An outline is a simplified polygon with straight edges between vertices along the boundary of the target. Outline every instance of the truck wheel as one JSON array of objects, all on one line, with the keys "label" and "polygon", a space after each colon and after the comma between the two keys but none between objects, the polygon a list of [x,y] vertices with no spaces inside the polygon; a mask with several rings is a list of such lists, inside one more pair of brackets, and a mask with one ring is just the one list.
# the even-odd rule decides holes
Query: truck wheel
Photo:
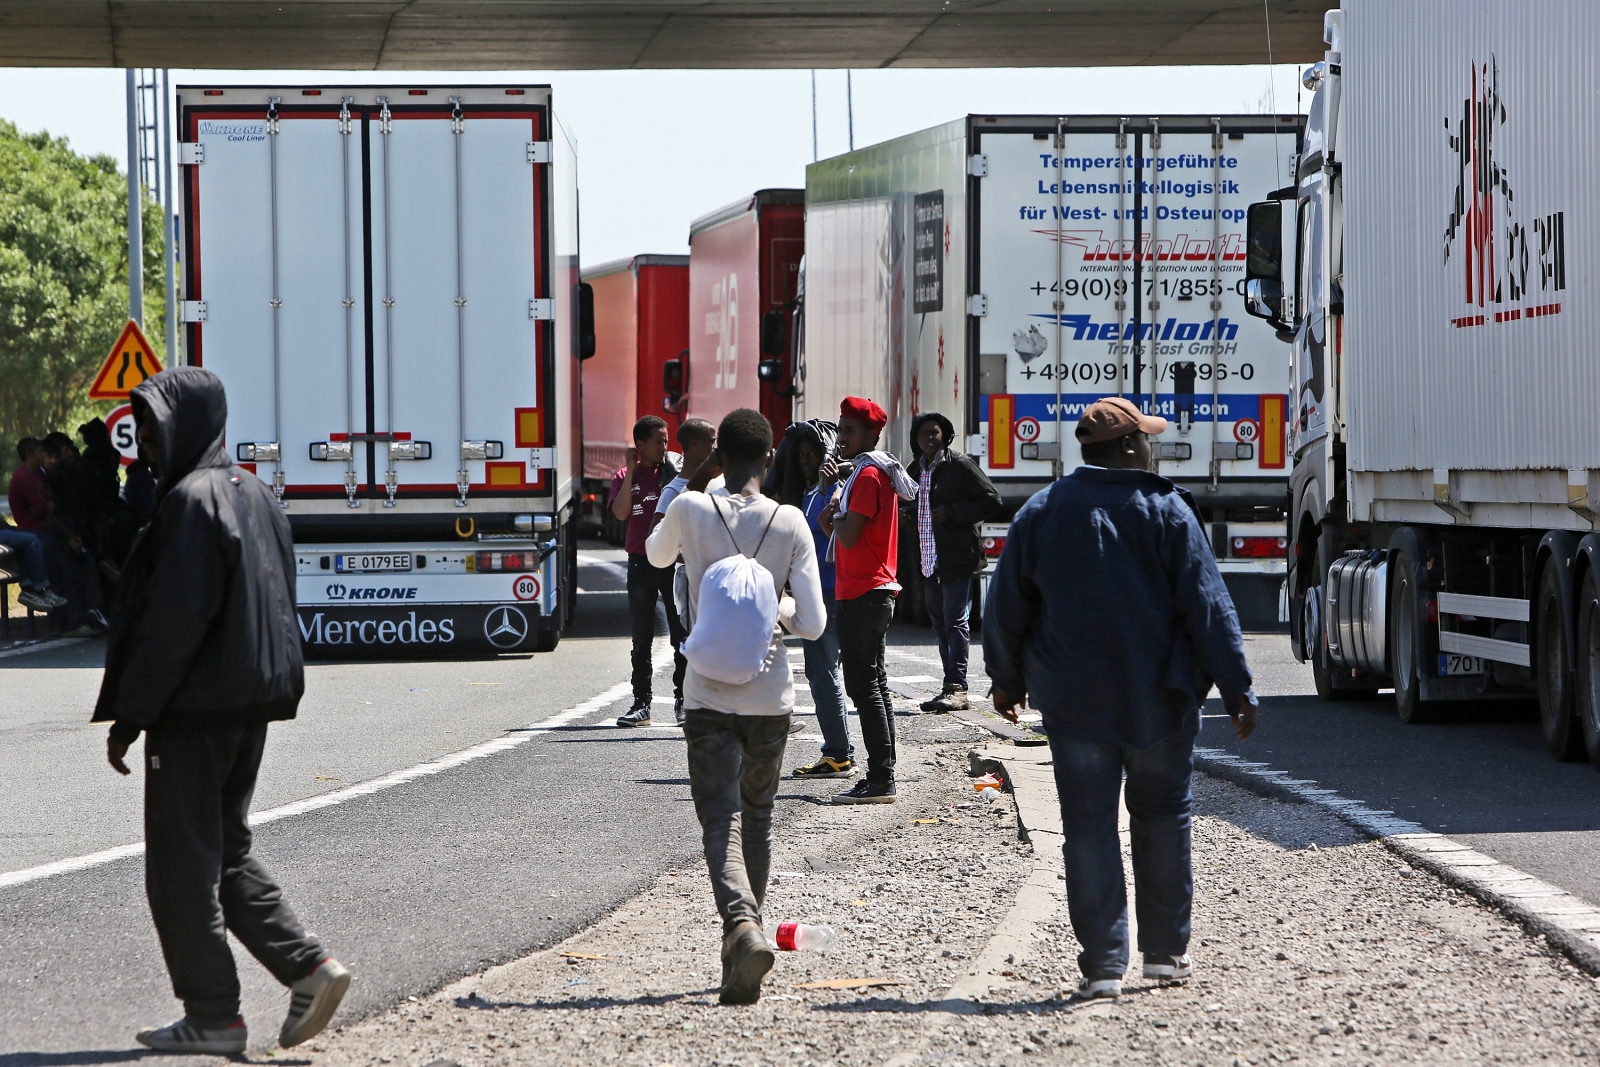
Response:
[{"label": "truck wheel", "polygon": [[562,632],[558,630],[543,630],[536,634],[532,650],[537,653],[544,653],[553,652],[559,644]]},{"label": "truck wheel", "polygon": [[1411,563],[1404,554],[1397,553],[1391,563],[1391,614],[1389,622],[1390,645],[1389,654],[1391,672],[1394,683],[1396,710],[1401,722],[1417,724],[1433,721],[1437,716],[1437,706],[1421,700],[1419,663],[1421,650],[1416,647],[1418,609],[1416,583]]},{"label": "truck wheel", "polygon": [[1579,620],[1576,671],[1576,691],[1577,711],[1591,763],[1600,770],[1600,581],[1592,567],[1585,576],[1576,607],[1576,613]]},{"label": "truck wheel", "polygon": [[1582,758],[1584,754],[1583,734],[1575,713],[1575,694],[1566,638],[1568,631],[1560,594],[1560,576],[1553,562],[1545,567],[1541,575],[1534,619],[1535,631],[1533,666],[1536,679],[1541,722],[1549,750],[1557,760],[1570,761]]}]

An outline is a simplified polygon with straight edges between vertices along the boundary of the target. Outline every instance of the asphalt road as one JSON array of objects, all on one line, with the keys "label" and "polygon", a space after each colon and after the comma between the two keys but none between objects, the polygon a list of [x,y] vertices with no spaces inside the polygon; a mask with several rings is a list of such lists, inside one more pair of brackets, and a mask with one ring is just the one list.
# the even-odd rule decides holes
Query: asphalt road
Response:
[{"label": "asphalt road", "polygon": [[[1536,709],[1531,703],[1462,704],[1454,721],[1409,726],[1397,719],[1391,692],[1366,701],[1325,702],[1316,697],[1309,668],[1293,661],[1286,637],[1249,636],[1246,647],[1264,699],[1259,731],[1247,742],[1238,742],[1223,719],[1207,719],[1200,743],[1263,762],[1378,809],[1387,809],[1600,905],[1600,774],[1586,763],[1557,763],[1545,747]],[[1221,715],[1220,702],[1212,700],[1207,715]]]},{"label": "asphalt road", "polygon": [[[627,697],[602,706],[593,700],[628,679],[627,613],[621,580],[612,568],[586,563],[577,623],[554,654],[483,661],[313,664],[300,719],[273,727],[255,810],[279,808],[428,763],[494,739],[520,738],[520,743],[444,771],[260,826],[257,845],[304,919],[358,975],[342,1018],[355,1017],[554,942],[604,916],[666,868],[693,862],[699,843],[676,729],[619,731],[610,726]],[[1207,718],[1200,744],[1229,749],[1470,842],[1474,847],[1600,904],[1600,776],[1585,765],[1558,765],[1545,753],[1536,720],[1516,707],[1479,708],[1461,722],[1409,728],[1395,718],[1390,697],[1362,703],[1322,703],[1281,636],[1247,638],[1264,703],[1261,730],[1247,743],[1236,742],[1221,717]],[[139,1057],[130,1040],[136,1027],[177,1017],[144,900],[142,856],[0,888],[0,1067],[118,1062]],[[99,646],[91,641],[0,659],[0,752],[8,772],[0,832],[0,876],[139,841],[140,781],[116,777],[103,763],[104,729],[86,724],[99,679]],[[271,1040],[285,1008],[286,994],[235,945],[255,1045]],[[929,685],[939,670],[928,632],[897,627],[891,638],[890,676]],[[831,791],[836,784],[785,782],[778,817]],[[961,728],[943,718],[902,721],[902,735],[950,741]],[[809,760],[817,749],[813,718],[788,757]],[[975,648],[972,683],[982,693],[981,654]],[[670,680],[657,673],[657,699],[670,695]],[[586,545],[586,560],[619,555]],[[558,729],[526,730],[560,715]]]},{"label": "asphalt road", "polygon": [[[699,844],[677,728],[616,731],[611,721],[628,703],[625,695],[548,732],[529,732],[519,745],[449,770],[258,827],[257,852],[277,874],[303,919],[357,975],[343,1017],[358,1015],[556,941],[599,919],[664,869],[693,860]],[[627,612],[621,581],[605,568],[583,565],[576,627],[553,654],[475,662],[313,665],[300,719],[273,727],[254,810],[260,811],[407,768],[559,714],[628,679]],[[133,1031],[177,1017],[144,897],[142,856],[0,888],[0,1065],[102,1063],[132,1059]],[[114,775],[103,763],[104,728],[85,723],[99,676],[95,646],[83,644],[0,660],[0,751],[9,770],[5,821],[0,826],[0,874],[139,841],[140,783]],[[286,1007],[286,993],[235,943],[253,1045],[273,1039]],[[779,805],[790,810],[838,787],[837,783],[784,783]],[[791,745],[790,762],[815,757],[814,728]],[[657,674],[656,697],[671,696],[670,676]]]}]

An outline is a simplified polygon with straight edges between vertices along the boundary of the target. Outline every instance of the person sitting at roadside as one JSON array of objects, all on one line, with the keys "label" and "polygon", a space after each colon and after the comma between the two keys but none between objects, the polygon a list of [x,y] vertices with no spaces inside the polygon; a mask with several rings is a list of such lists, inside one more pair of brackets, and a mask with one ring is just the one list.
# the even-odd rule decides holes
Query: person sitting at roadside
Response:
[{"label": "person sitting at roadside", "polygon": [[912,421],[911,442],[915,457],[907,474],[920,483],[915,507],[924,603],[937,638],[943,670],[943,689],[941,695],[920,705],[923,712],[947,712],[970,709],[967,684],[967,670],[970,647],[969,617],[972,579],[985,565],[977,524],[995,518],[1004,506],[992,482],[972,459],[951,447],[955,431],[949,419],[937,412],[925,412]]},{"label": "person sitting at roadside", "polygon": [[68,600],[51,591],[42,543],[37,536],[11,526],[4,516],[0,516],[0,547],[8,548],[19,563],[21,588],[17,601],[32,610],[48,612],[67,606]]},{"label": "person sitting at roadside", "polygon": [[103,633],[107,628],[102,609],[101,592],[95,560],[57,512],[55,499],[48,482],[48,475],[56,460],[37,438],[25,437],[18,442],[17,449],[21,464],[12,474],[8,487],[8,496],[13,518],[18,528],[35,536],[43,549],[47,573],[54,590],[68,601],[51,617],[70,637],[88,637]]},{"label": "person sitting at roadside", "polygon": [[[665,567],[682,555],[693,601],[699,606],[708,569],[733,555],[749,556],[772,577],[777,617],[758,671],[742,684],[702,675],[691,659],[685,683],[685,732],[691,793],[702,829],[704,852],[724,933],[722,1004],[750,1004],[759,999],[761,982],[774,963],[774,953],[763,932],[762,909],[770,871],[772,813],[794,706],[794,688],[784,631],[812,640],[822,635],[826,621],[813,541],[801,512],[761,495],[762,480],[772,455],[771,427],[758,411],[737,408],[720,422],[715,460],[724,472],[727,494],[686,491],[675,500],[647,542],[649,561]],[[720,640],[697,610],[696,640]]]},{"label": "person sitting at roadside", "polygon": [[1076,427],[1085,465],[1034,495],[1016,515],[990,586],[982,641],[995,709],[1013,721],[1032,696],[1049,739],[1061,812],[1069,915],[1080,951],[1080,997],[1119,997],[1129,958],[1127,901],[1118,825],[1119,793],[1129,810],[1143,976],[1167,982],[1188,979],[1193,881],[1191,861],[1192,769],[1201,705],[1215,680],[1241,741],[1256,727],[1256,702],[1237,615],[1189,493],[1150,471],[1153,451],[1147,436],[1166,429],[1166,419],[1145,415],[1126,398],[1108,397],[1087,407]]}]

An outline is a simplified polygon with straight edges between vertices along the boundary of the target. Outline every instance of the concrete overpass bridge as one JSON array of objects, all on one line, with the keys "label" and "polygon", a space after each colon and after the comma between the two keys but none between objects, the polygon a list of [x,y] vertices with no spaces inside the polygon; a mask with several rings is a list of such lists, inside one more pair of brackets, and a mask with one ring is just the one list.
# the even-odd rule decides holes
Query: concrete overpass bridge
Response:
[{"label": "concrete overpass bridge", "polygon": [[1278,63],[1319,60],[1323,11],[1338,0],[1057,0],[641,0],[0,0],[0,65],[262,69],[429,70],[693,68],[1042,67],[1266,63],[1269,56]]}]

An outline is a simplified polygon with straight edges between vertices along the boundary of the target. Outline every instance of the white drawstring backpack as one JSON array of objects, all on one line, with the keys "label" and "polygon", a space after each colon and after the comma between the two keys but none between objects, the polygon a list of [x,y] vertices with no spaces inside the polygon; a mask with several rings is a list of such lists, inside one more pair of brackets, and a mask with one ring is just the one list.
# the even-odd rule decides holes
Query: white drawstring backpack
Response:
[{"label": "white drawstring backpack", "polygon": [[700,676],[736,686],[750,682],[764,669],[778,621],[778,599],[772,574],[753,557],[758,554],[779,508],[776,504],[755,550],[748,556],[739,548],[714,496],[710,499],[737,553],[714,562],[702,576],[694,617],[694,628],[681,649],[689,664]]}]

